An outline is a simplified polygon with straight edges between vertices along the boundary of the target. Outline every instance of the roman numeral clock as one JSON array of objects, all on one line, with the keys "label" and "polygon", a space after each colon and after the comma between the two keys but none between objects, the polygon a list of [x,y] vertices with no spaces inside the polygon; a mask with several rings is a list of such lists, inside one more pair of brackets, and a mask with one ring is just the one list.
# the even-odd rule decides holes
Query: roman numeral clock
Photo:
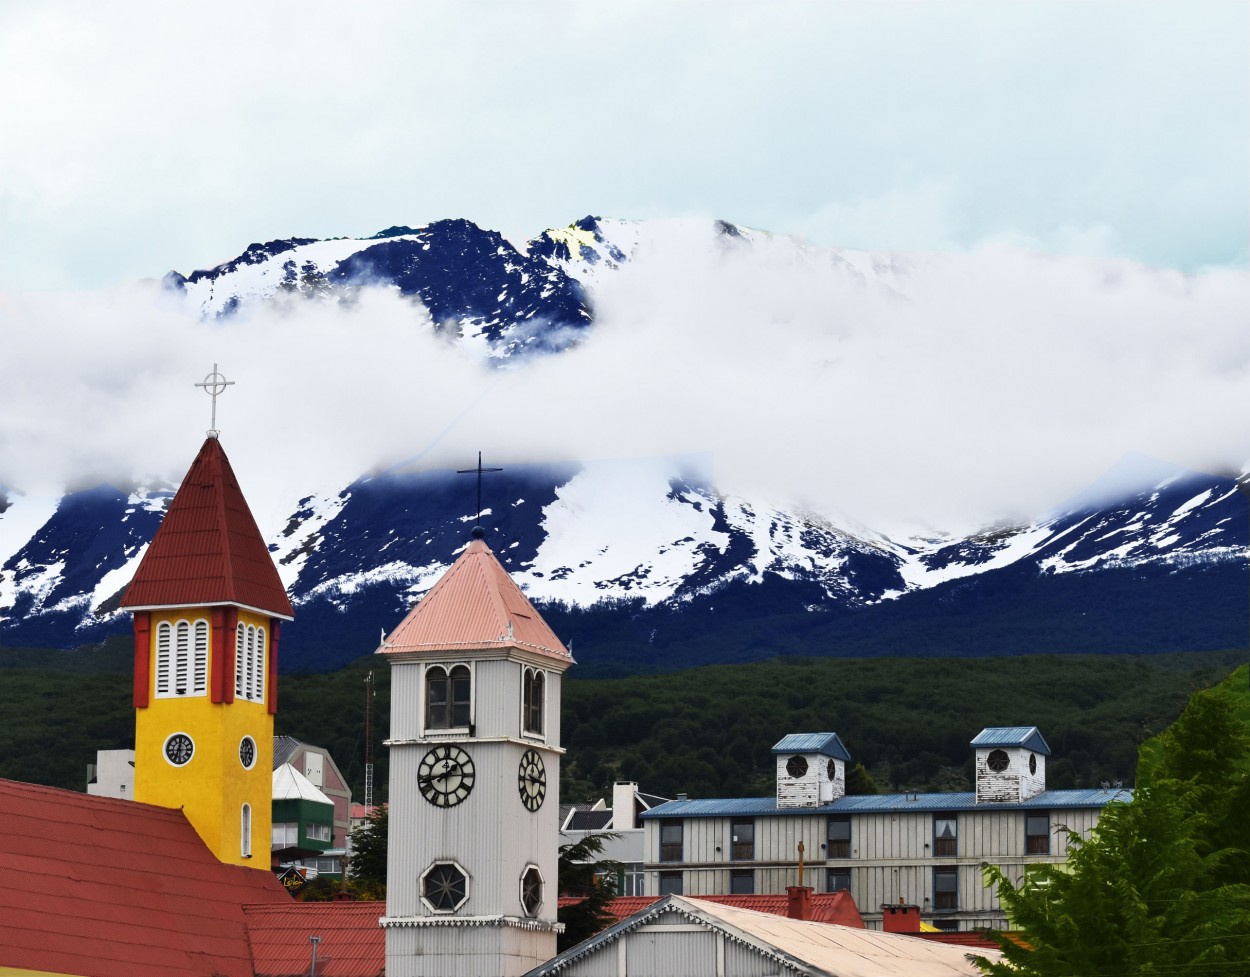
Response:
[{"label": "roman numeral clock", "polygon": [[392,667],[387,911],[382,923],[386,936],[388,977],[477,977],[483,974],[520,975],[555,955],[556,935],[560,681],[572,658],[476,532],[460,556],[378,649]]}]

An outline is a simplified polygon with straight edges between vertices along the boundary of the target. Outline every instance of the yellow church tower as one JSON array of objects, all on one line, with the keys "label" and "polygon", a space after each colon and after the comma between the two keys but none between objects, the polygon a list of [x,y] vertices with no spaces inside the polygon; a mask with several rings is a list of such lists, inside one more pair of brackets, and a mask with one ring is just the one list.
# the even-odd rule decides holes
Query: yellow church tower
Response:
[{"label": "yellow church tower", "polygon": [[271,829],[273,718],[276,708],[277,655],[281,622],[293,619],[291,605],[215,430],[210,432],[173,499],[121,603],[134,614],[136,739],[134,800],[169,807],[179,807],[220,861],[268,870]]}]

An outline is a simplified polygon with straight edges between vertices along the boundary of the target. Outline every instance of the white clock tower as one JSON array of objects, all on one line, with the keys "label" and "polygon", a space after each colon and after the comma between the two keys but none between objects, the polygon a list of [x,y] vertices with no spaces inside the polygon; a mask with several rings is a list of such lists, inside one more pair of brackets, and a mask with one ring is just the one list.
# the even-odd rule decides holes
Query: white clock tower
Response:
[{"label": "white clock tower", "polygon": [[573,658],[530,604],[476,531],[463,553],[377,650],[392,665],[387,909],[382,924],[386,932],[387,977],[467,977],[520,975],[556,955],[557,881],[560,681]]}]

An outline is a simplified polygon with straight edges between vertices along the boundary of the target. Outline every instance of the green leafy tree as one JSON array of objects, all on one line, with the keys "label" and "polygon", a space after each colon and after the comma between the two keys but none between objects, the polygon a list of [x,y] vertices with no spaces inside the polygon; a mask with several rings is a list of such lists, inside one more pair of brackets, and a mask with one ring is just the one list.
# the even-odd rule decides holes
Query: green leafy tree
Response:
[{"label": "green leafy tree", "polygon": [[352,854],[348,864],[349,881],[359,894],[358,898],[375,899],[384,898],[386,893],[388,834],[389,825],[388,806],[378,804],[352,833]]},{"label": "green leafy tree", "polygon": [[997,977],[1103,977],[1194,974],[1200,977],[1241,977],[1250,972],[1250,788],[1250,723],[1238,716],[1238,703],[1226,689],[1219,688],[1197,694],[1175,725],[1144,749],[1138,788],[1132,802],[1109,805],[1090,839],[1072,838],[1067,866],[1042,866],[1017,883],[992,867],[986,873],[1027,946],[1002,937],[1003,963],[982,962],[982,970]]},{"label": "green leafy tree", "polygon": [[557,951],[561,952],[591,937],[615,921],[609,907],[616,894],[616,879],[622,868],[619,862],[602,857],[605,842],[615,838],[613,833],[587,835],[581,841],[560,846],[558,854],[558,885],[561,894],[584,896],[579,902],[558,909],[557,920],[565,925],[565,931],[558,936]]}]

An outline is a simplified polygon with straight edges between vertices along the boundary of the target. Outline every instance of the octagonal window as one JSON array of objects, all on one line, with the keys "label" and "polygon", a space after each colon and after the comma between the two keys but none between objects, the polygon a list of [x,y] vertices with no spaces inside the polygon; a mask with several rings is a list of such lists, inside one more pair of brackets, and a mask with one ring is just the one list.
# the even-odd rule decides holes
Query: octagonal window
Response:
[{"label": "octagonal window", "polygon": [[537,866],[529,865],[521,877],[521,902],[526,915],[535,916],[543,904],[543,879]]},{"label": "octagonal window", "polygon": [[437,912],[453,912],[467,901],[467,875],[461,867],[454,862],[436,862],[422,875],[421,884],[422,899],[429,908]]}]

